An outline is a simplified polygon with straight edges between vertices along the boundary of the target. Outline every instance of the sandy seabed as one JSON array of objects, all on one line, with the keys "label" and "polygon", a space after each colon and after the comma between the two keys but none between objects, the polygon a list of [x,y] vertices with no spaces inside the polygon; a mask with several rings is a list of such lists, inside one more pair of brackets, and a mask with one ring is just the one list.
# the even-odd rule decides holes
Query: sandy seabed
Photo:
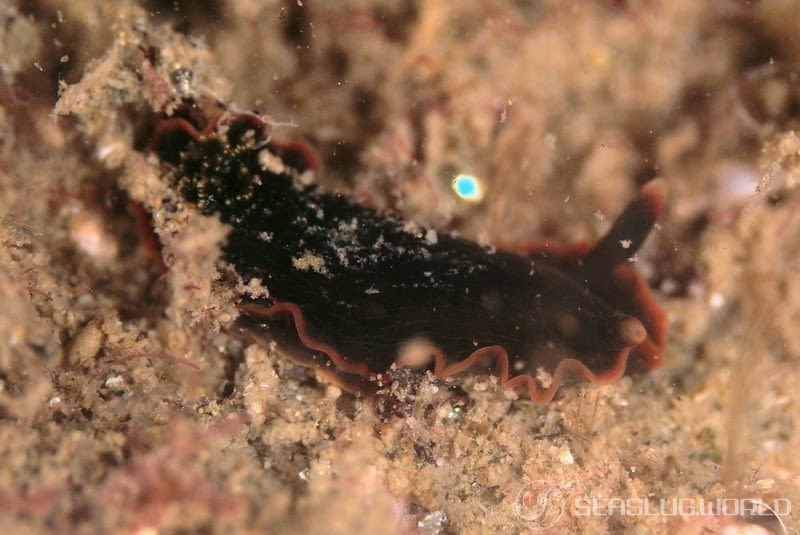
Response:
[{"label": "sandy seabed", "polygon": [[[693,0],[479,1],[200,1],[0,0],[0,290],[0,533],[21,533],[631,533],[790,533],[800,514],[800,276],[800,1],[788,0],[698,2]],[[459,232],[482,243],[520,243],[540,237],[576,242],[600,237],[641,183],[657,175],[667,180],[671,191],[667,215],[636,260],[671,318],[665,368],[606,386],[567,384],[550,404],[536,405],[480,374],[457,382],[470,402],[458,404],[431,378],[423,378],[407,417],[381,417],[371,402],[342,391],[264,344],[252,344],[235,329],[240,288],[219,255],[228,229],[216,219],[168,201],[173,193],[146,141],[156,113],[169,113],[186,99],[269,115],[276,139],[304,139],[322,159],[315,179],[326,188],[350,192],[425,225]],[[459,172],[478,176],[487,190],[483,203],[465,203],[452,193],[450,180]],[[775,513],[744,514],[754,502],[771,505]],[[161,266],[151,228],[169,267]]]}]

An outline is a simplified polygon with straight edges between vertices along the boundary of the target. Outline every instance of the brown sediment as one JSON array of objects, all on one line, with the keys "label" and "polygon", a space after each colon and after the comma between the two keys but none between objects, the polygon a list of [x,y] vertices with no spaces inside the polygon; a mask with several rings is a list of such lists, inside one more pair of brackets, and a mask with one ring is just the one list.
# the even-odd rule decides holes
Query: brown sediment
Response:
[{"label": "brown sediment", "polygon": [[[443,533],[543,531],[525,491],[534,481],[570,500],[602,496],[635,503],[744,497],[800,503],[798,320],[800,316],[798,158],[796,65],[800,64],[795,2],[598,1],[576,2],[290,2],[259,1],[195,2],[160,0],[13,0],[0,3],[0,280],[5,305],[0,312],[0,530],[4,533],[224,532],[349,533],[368,531]],[[435,365],[409,350],[410,362],[430,369],[398,371],[386,394],[388,409],[405,417],[377,418],[374,403],[346,393],[373,384],[358,374],[343,375],[323,352],[310,351],[300,366],[269,344],[269,331],[256,344],[237,330],[238,298],[267,299],[269,286],[240,280],[220,257],[230,228],[181,202],[156,158],[143,152],[153,113],[174,111],[191,99],[213,109],[256,109],[276,119],[270,133],[275,140],[306,139],[319,163],[289,146],[281,159],[317,171],[313,178],[332,191],[350,192],[412,220],[518,254],[537,254],[566,266],[585,255],[647,178],[661,175],[670,185],[670,204],[646,248],[609,278],[648,313],[633,312],[651,337],[629,353],[625,369],[663,367],[603,384],[568,385],[549,404],[532,404],[491,374],[498,364],[495,351],[458,377],[436,378]],[[753,517],[714,515],[579,515],[567,508],[549,531],[584,533],[752,530]],[[107,191],[109,183],[147,210],[170,270],[156,270],[123,203],[102,194],[86,203],[82,191]],[[485,188],[482,203],[464,203],[449,187],[457,173],[474,174]],[[669,339],[663,354],[664,335],[656,305],[669,316]],[[783,517],[790,530],[797,527],[797,514]],[[781,532],[773,516],[757,520]],[[575,325],[567,316],[559,324],[568,333]],[[543,386],[553,377],[543,372],[535,380]],[[622,341],[639,338],[634,327]]]}]

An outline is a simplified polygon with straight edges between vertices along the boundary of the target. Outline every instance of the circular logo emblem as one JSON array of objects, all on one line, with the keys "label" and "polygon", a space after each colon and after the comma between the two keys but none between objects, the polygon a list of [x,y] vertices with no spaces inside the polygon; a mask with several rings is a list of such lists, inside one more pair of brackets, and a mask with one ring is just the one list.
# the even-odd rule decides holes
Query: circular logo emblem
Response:
[{"label": "circular logo emblem", "polygon": [[557,522],[564,512],[564,497],[561,489],[547,481],[538,480],[527,484],[521,488],[516,497],[514,504],[514,512],[519,519],[534,524],[533,529],[545,529],[551,527]]}]

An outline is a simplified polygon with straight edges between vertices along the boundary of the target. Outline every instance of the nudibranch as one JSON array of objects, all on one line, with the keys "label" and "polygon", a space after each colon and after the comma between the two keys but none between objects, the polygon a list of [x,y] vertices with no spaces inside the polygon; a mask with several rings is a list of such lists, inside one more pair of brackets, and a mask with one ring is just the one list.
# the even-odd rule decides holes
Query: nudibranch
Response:
[{"label": "nudibranch", "polygon": [[240,321],[249,331],[263,333],[291,356],[353,392],[372,394],[391,383],[392,372],[400,368],[429,369],[442,380],[470,371],[495,373],[501,385],[522,390],[536,403],[551,400],[564,380],[571,376],[608,384],[628,372],[651,370],[662,365],[667,321],[632,259],[664,210],[667,191],[665,181],[656,178],[643,186],[604,236],[596,243],[561,245],[545,242],[522,251],[488,248],[452,234],[421,227],[394,214],[378,211],[344,194],[329,192],[306,179],[314,157],[300,145],[282,145],[270,140],[269,124],[255,113],[225,112],[210,120],[189,105],[172,116],[158,118],[152,143],[182,199],[205,214],[215,214],[232,228],[222,253],[243,280],[261,279],[270,297],[242,296]]}]

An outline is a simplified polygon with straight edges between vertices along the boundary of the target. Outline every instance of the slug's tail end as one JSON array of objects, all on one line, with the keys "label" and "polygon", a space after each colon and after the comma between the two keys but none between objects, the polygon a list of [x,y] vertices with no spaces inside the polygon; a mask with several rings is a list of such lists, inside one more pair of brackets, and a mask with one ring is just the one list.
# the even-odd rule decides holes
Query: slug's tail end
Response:
[{"label": "slug's tail end", "polygon": [[657,178],[647,183],[630,202],[611,228],[585,257],[585,264],[591,265],[594,270],[601,266],[609,270],[623,263],[633,256],[643,244],[663,212],[665,207],[668,193],[668,187],[665,179]]}]

